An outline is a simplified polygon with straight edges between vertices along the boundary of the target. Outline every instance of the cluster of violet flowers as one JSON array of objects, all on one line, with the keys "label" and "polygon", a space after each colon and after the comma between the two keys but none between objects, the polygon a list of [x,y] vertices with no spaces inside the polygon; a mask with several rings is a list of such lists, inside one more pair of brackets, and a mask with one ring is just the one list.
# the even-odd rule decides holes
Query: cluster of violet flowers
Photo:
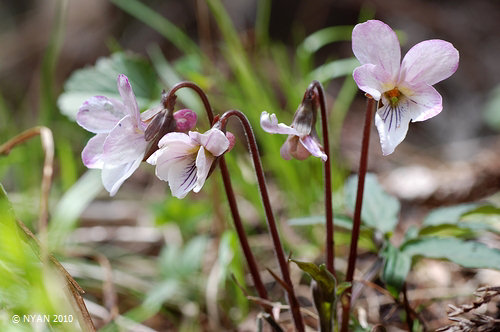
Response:
[{"label": "cluster of violet flowers", "polygon": [[[119,75],[117,85],[122,101],[97,95],[84,102],[77,115],[77,124],[97,135],[90,139],[82,153],[83,163],[89,168],[102,169],[102,183],[112,197],[143,161],[156,166],[156,176],[169,184],[173,196],[183,198],[191,191],[200,191],[218,159],[235,226],[256,288],[261,298],[267,299],[267,292],[264,287],[242,226],[223,154],[230,151],[235,142],[234,136],[225,129],[229,117],[237,117],[243,126],[253,160],[270,233],[282,275],[281,283],[286,289],[295,327],[299,331],[304,331],[304,325],[290,278],[287,264],[270,204],[259,154],[251,126],[243,113],[235,110],[228,111],[215,119],[205,94],[194,83],[184,82],[177,85],[167,94],[163,94],[161,106],[140,113],[130,82],[125,75]],[[370,130],[376,101],[375,125],[378,131],[383,155],[390,155],[406,136],[410,122],[423,121],[435,116],[442,111],[442,98],[433,85],[449,77],[457,70],[460,55],[451,43],[441,40],[426,40],[412,47],[401,61],[401,52],[398,39],[394,31],[382,21],[371,20],[355,26],[352,33],[352,47],[354,54],[361,64],[353,73],[354,80],[367,97],[367,107],[360,162],[358,188],[346,281],[352,283],[356,259]],[[282,158],[303,160],[312,155],[324,161],[327,269],[335,277],[334,265],[333,220],[327,114],[323,87],[315,80],[307,89],[290,125],[279,123],[276,115],[263,112],[260,119],[261,128],[268,133],[288,135],[280,151]],[[174,112],[175,91],[183,87],[194,89],[202,99],[212,128],[203,133],[195,131],[197,117],[194,111],[186,109]],[[350,301],[348,289],[343,308],[341,332],[348,331]],[[321,110],[323,145],[316,131],[317,109]],[[263,307],[267,313],[271,314],[269,307]]]},{"label": "cluster of violet flowers", "polygon": [[146,129],[157,116],[168,119],[162,126],[169,128],[167,133],[158,141],[158,149],[145,161],[156,166],[156,174],[159,179],[168,182],[173,196],[180,198],[185,197],[190,190],[197,192],[201,190],[216,157],[229,150],[235,137],[229,133],[225,134],[214,128],[203,134],[192,130],[196,127],[197,116],[195,112],[187,109],[179,110],[169,117],[164,111],[171,112],[170,110],[163,108],[163,104],[150,110],[140,113],[135,96],[128,78],[123,74],[118,76],[117,85],[122,101],[102,96],[95,96],[84,102],[77,114],[77,123],[87,130],[96,134],[87,144],[82,153],[82,159],[85,166],[102,170],[102,181],[105,188],[113,197],[125,180],[130,177],[143,161],[149,145]]}]

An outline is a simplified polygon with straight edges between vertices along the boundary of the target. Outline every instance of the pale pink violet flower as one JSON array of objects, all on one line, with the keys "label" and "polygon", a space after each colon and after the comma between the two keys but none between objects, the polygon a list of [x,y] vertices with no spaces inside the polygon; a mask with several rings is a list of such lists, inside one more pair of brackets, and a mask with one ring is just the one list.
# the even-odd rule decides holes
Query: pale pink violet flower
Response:
[{"label": "pale pink violet flower", "polygon": [[386,24],[377,20],[370,20],[364,23],[356,25],[352,33],[352,48],[356,57],[362,64],[354,70],[353,77],[360,89],[370,95],[377,101],[381,101],[382,105],[376,112],[375,123],[379,134],[383,155],[389,155],[402,142],[408,131],[409,122],[423,121],[433,117],[442,111],[442,96],[431,86],[451,76],[457,70],[459,61],[459,53],[451,43],[441,40],[428,40],[417,44],[410,49],[401,62],[401,53],[399,41],[394,31]]},{"label": "pale pink violet flower", "polygon": [[261,115],[260,120],[260,124],[263,130],[272,134],[286,134],[288,137],[280,149],[281,156],[286,160],[290,160],[292,157],[299,160],[303,160],[307,158],[311,155],[318,157],[325,161],[327,160],[327,156],[324,152],[315,134],[314,130],[311,130],[311,126],[305,126],[305,130],[300,130],[303,126],[298,126],[298,128],[294,128],[295,124],[293,122],[291,126],[282,123],[278,123],[278,120],[275,114],[270,114],[264,111]]},{"label": "pale pink violet flower", "polygon": [[159,149],[152,155],[148,158],[147,162],[156,166],[156,173],[157,177],[169,183],[172,195],[178,198],[184,198],[190,191],[199,192],[203,186],[212,166],[213,163],[217,157],[229,150],[231,135],[225,134],[220,130],[216,128],[212,128],[203,134],[191,131],[187,134],[183,133],[174,132],[166,134],[159,142]]},{"label": "pale pink violet flower", "polygon": [[[96,134],[93,138],[89,140],[82,152],[82,159],[85,166],[89,168],[101,169],[102,184],[113,197],[125,180],[130,177],[142,162],[148,145],[144,135],[149,121],[143,121],[144,116],[140,113],[134,93],[127,77],[121,73],[116,81],[122,101],[102,96],[92,97],[83,103],[76,116],[77,123],[85,129]],[[186,123],[181,124],[183,129],[190,125],[194,127],[192,114],[183,113],[187,116]],[[154,114],[148,113],[150,121],[158,111],[154,110]],[[196,122],[196,115],[193,120]]]}]

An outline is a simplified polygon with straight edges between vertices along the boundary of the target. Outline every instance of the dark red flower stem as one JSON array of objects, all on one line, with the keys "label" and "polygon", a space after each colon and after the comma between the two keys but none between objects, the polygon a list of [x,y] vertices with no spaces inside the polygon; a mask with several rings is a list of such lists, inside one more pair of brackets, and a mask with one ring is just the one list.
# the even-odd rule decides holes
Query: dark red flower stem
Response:
[{"label": "dark red flower stem", "polygon": [[323,86],[320,82],[315,80],[310,84],[309,89],[315,88],[319,97],[322,126],[323,145],[325,154],[327,155],[327,159],[324,163],[324,180],[325,190],[324,194],[325,204],[326,230],[326,262],[327,270],[335,276],[334,260],[335,256],[334,239],[334,220],[332,204],[332,190],[331,167],[331,160],[329,139],[328,126],[328,121],[326,108],[326,104]]},{"label": "dark red flower stem", "polygon": [[[248,241],[238,209],[227,166],[223,155],[218,158],[223,182],[229,204],[235,227],[243,253],[246,259],[255,287],[261,299],[268,299],[268,295],[260,275],[256,262],[249,245]],[[202,101],[211,125],[214,121],[214,117],[212,109],[208,99],[205,93],[199,86],[192,82],[180,82],[172,87],[168,94],[166,103],[168,103],[171,98],[175,98],[175,93],[180,89],[185,87],[193,90],[198,94]],[[265,311],[271,314],[271,309],[267,307],[264,307]]]},{"label": "dark red flower stem", "polygon": [[261,196],[266,216],[268,227],[273,243],[275,254],[279,264],[283,280],[287,287],[287,296],[296,329],[300,332],[303,332],[305,329],[302,317],[300,311],[300,307],[294,291],[293,284],[290,277],[287,261],[279,235],[277,227],[272,210],[259,153],[253,130],[246,116],[242,112],[235,110],[231,110],[224,113],[220,118],[219,122],[223,131],[224,131],[227,121],[231,116],[235,116],[240,120],[245,132],[249,148],[250,154],[252,158],[257,178]]},{"label": "dark red flower stem", "polygon": [[[367,170],[368,152],[373,114],[375,101],[371,96],[367,96],[367,102],[365,120],[363,134],[360,160],[358,176],[358,183],[356,200],[354,213],[352,234],[348,264],[346,275],[346,282],[352,283],[353,279],[357,255],[357,250],[361,221],[361,214],[365,179]],[[352,285],[346,291],[342,302],[343,306],[341,332],[347,332],[348,330],[350,313]]]}]

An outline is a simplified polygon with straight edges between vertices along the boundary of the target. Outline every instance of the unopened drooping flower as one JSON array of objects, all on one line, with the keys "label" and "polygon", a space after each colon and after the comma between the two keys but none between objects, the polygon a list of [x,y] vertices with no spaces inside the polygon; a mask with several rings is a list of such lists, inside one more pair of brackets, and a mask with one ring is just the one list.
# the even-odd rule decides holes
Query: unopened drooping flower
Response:
[{"label": "unopened drooping flower", "polygon": [[[77,114],[77,123],[87,130],[97,134],[89,140],[82,152],[82,159],[85,166],[89,168],[102,169],[102,183],[111,196],[115,195],[122,184],[139,166],[144,157],[148,144],[144,134],[149,122],[154,116],[150,111],[147,115],[147,120],[142,119],[133,90],[127,77],[123,74],[118,76],[117,85],[122,101],[97,95],[84,102]],[[185,109],[182,118],[189,122],[194,127],[192,119],[194,112],[187,114]],[[194,114],[194,123],[197,118]],[[185,123],[181,127],[187,127]]]},{"label": "unopened drooping flower", "polygon": [[260,119],[260,124],[264,131],[273,134],[287,134],[288,137],[280,150],[281,156],[286,160],[290,160],[292,157],[299,160],[303,160],[312,155],[326,161],[327,157],[323,150],[316,133],[315,128],[317,109],[317,103],[316,96],[312,91],[308,90],[305,94],[302,102],[296,112],[290,126],[278,122],[276,115],[262,112]]},{"label": "unopened drooping flower", "polygon": [[457,70],[459,61],[459,53],[451,43],[441,40],[429,40],[419,43],[411,48],[400,63],[401,53],[398,39],[394,31],[382,21],[371,20],[364,23],[356,25],[352,33],[352,48],[356,57],[362,65],[354,70],[353,76],[359,88],[373,97],[377,101],[381,100],[382,106],[377,110],[375,123],[379,133],[383,154],[387,155],[392,153],[397,145],[401,143],[406,135],[410,121],[414,122],[427,120],[441,112],[442,108],[442,96],[431,86],[451,76]]},{"label": "unopened drooping flower", "polygon": [[203,134],[191,131],[187,134],[183,133],[169,133],[162,138],[159,142],[159,150],[149,157],[147,162],[156,166],[156,173],[157,177],[169,183],[172,195],[178,198],[184,198],[190,191],[199,192],[203,186],[215,159],[230,149],[231,139],[234,143],[234,136],[229,133],[225,134],[220,130],[216,128],[212,128]]}]

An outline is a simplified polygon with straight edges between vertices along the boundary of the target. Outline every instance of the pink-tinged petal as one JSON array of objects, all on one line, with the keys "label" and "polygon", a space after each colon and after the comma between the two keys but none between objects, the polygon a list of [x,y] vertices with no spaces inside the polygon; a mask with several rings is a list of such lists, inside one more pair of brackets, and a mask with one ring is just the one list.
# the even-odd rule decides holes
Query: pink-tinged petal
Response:
[{"label": "pink-tinged petal", "polygon": [[392,89],[395,87],[394,81],[392,81],[390,74],[385,71],[380,67],[372,64],[367,64],[356,68],[353,72],[353,77],[356,83],[361,90],[371,95],[374,99],[378,101],[383,93]]},{"label": "pink-tinged petal", "polygon": [[110,196],[114,196],[118,190],[125,180],[129,178],[133,173],[140,165],[142,161],[142,157],[129,163],[117,166],[112,166],[105,164],[102,170],[102,174],[101,175],[103,184],[105,188],[110,194]]},{"label": "pink-tinged petal", "polygon": [[375,124],[379,134],[383,155],[387,155],[392,154],[397,145],[398,145],[403,141],[406,136],[411,118],[410,101],[408,100],[401,100],[396,109],[392,109],[390,105],[385,105],[377,110],[375,117]]},{"label": "pink-tinged petal", "polygon": [[298,138],[298,136],[290,135],[285,141],[280,149],[280,154],[283,159],[287,160],[291,160],[292,158],[291,154],[290,153],[290,138],[293,137]]},{"label": "pink-tinged petal", "polygon": [[158,105],[141,113],[140,116],[141,121],[146,122],[150,121],[155,115],[164,109],[163,105]]},{"label": "pink-tinged petal", "polygon": [[425,85],[421,85],[417,88],[413,88],[414,92],[412,96],[407,98],[411,101],[410,105],[409,103],[412,122],[424,121],[433,117],[440,113],[442,110],[442,98],[440,94],[431,86]]},{"label": "pink-tinged petal", "polygon": [[98,169],[102,168],[104,164],[102,159],[103,147],[107,134],[97,134],[89,140],[87,144],[84,148],[82,152],[82,160],[84,165],[89,168],[98,168]]},{"label": "pink-tinged petal", "polygon": [[132,88],[127,76],[120,74],[118,77],[117,82],[118,90],[125,106],[127,112],[134,120],[137,125],[140,124],[140,113],[135,95]]},{"label": "pink-tinged petal", "polygon": [[369,64],[373,64],[380,67],[391,76],[393,80],[397,79],[400,67],[401,55],[400,45],[396,34],[389,26],[382,22],[377,20],[370,20],[366,22],[355,26],[352,33],[352,48],[355,55],[362,65]]},{"label": "pink-tinged petal", "polygon": [[186,159],[191,159],[195,158],[199,148],[199,146],[190,144],[186,144],[185,142],[173,142],[166,145],[162,148],[156,151],[153,155],[148,158],[147,162],[153,165],[156,165],[156,173],[157,177],[164,181],[168,181],[170,168],[174,164]]},{"label": "pink-tinged petal", "polygon": [[212,128],[203,134],[196,132],[189,132],[189,136],[196,142],[202,146],[208,151],[214,155],[214,156],[218,156],[226,152],[229,146],[229,141],[225,134],[220,130],[216,128]]},{"label": "pink-tinged petal", "polygon": [[144,133],[139,131],[135,126],[134,120],[128,115],[121,120],[109,134],[105,141],[103,149],[103,159],[105,163],[114,166],[128,163],[144,156],[148,143],[144,137]]},{"label": "pink-tinged petal", "polygon": [[260,120],[260,124],[263,130],[269,133],[274,134],[300,135],[299,134],[296,129],[293,128],[282,123],[278,123],[278,120],[275,114],[270,114],[264,111],[261,115]]},{"label": "pink-tinged petal", "polygon": [[235,139],[236,141],[235,135],[230,132],[226,132],[226,138],[227,138],[229,142],[229,146],[226,152],[227,152],[231,151],[235,144]]},{"label": "pink-tinged petal", "polygon": [[160,148],[164,147],[173,143],[180,143],[194,147],[198,145],[195,141],[193,141],[189,135],[184,133],[174,132],[170,132],[172,133],[168,133],[161,138],[158,144]]},{"label": "pink-tinged petal", "polygon": [[451,43],[441,40],[426,40],[412,47],[404,57],[401,67],[401,71],[400,82],[408,82],[413,84],[424,83],[429,85],[433,85],[449,77],[457,70],[459,62],[459,53]]},{"label": "pink-tinged petal", "polygon": [[197,177],[196,160],[196,154],[191,154],[190,156],[182,159],[170,165],[168,175],[168,182],[173,196],[179,198],[179,199],[183,198],[193,189],[196,184]]},{"label": "pink-tinged petal", "polygon": [[198,152],[196,160],[197,176],[196,182],[194,188],[193,186],[193,191],[197,193],[200,191],[204,184],[211,168],[213,162],[214,162],[215,158],[213,155],[202,147],[201,146]]},{"label": "pink-tinged petal", "polygon": [[183,109],[174,113],[174,118],[176,122],[176,131],[183,132],[187,132],[195,128],[197,120],[197,113],[189,109]]},{"label": "pink-tinged petal", "polygon": [[289,135],[287,139],[281,148],[280,151],[281,156],[286,160],[290,160],[292,157],[298,160],[305,160],[311,155],[309,151],[305,148],[303,144],[299,143],[299,137],[294,135]]},{"label": "pink-tinged petal", "polygon": [[309,135],[299,139],[301,143],[304,146],[310,154],[316,157],[318,157],[325,161],[327,160],[327,156],[318,142]]},{"label": "pink-tinged petal", "polygon": [[79,125],[90,132],[97,133],[107,133],[113,129],[114,127],[126,114],[125,106],[120,101],[102,96],[94,96],[84,102],[77,113],[76,120]]}]

